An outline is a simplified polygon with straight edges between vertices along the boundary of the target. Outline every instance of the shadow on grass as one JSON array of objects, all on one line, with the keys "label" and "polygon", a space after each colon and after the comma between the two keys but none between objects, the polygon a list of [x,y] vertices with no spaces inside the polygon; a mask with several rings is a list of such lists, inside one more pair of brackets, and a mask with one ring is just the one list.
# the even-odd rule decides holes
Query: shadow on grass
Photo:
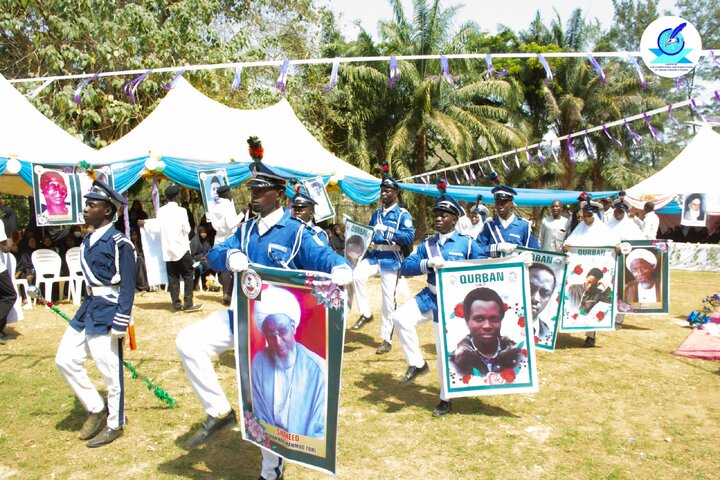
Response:
[{"label": "shadow on grass", "polygon": [[[363,378],[354,384],[365,392],[359,400],[383,407],[386,413],[395,413],[409,406],[426,407],[431,410],[439,401],[439,391],[437,387],[433,386],[428,387],[420,383],[425,376],[419,377],[417,381],[408,385],[399,385],[398,380],[395,376],[385,373],[374,373],[364,374]],[[478,398],[463,398],[453,400],[453,411],[460,414],[479,414],[491,416],[498,416],[516,418],[517,416],[499,407],[485,404]]]},{"label": "shadow on grass", "polygon": [[220,354],[218,358],[220,365],[233,369],[236,367],[234,351],[230,350]]},{"label": "shadow on grass", "polygon": [[644,331],[651,330],[650,328],[646,328],[628,324],[626,323],[622,323],[622,330],[642,330]]},{"label": "shadow on grass", "polygon": [[[570,334],[564,333],[558,333],[556,341],[556,350],[566,349],[573,348],[581,348],[585,340],[585,336],[581,337],[574,336]],[[578,334],[583,334],[584,336],[585,332],[578,332]]]},{"label": "shadow on grass", "polygon": [[211,438],[208,443],[196,449],[187,451],[187,444],[195,431],[201,427],[202,422],[198,422],[189,428],[187,432],[175,439],[175,445],[186,451],[176,458],[168,460],[158,465],[158,470],[178,478],[201,479],[256,479],[261,469],[261,456],[259,448],[252,445],[242,440],[241,433],[233,429],[224,431]]},{"label": "shadow on grass", "polygon": [[[347,329],[346,332],[345,343],[358,343],[362,344],[366,346],[375,347],[379,346],[380,343],[379,339],[377,339],[370,334]],[[348,351],[346,345],[346,352]]]},{"label": "shadow on grass", "polygon": [[68,415],[56,424],[56,429],[63,431],[79,431],[88,415],[88,413],[76,397],[73,402],[73,407],[71,411],[66,414]]}]

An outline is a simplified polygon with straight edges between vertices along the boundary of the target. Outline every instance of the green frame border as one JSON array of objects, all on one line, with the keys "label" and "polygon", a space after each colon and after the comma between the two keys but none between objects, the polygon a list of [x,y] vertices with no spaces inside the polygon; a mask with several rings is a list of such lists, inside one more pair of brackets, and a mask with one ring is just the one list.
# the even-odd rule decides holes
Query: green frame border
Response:
[{"label": "green frame border", "polygon": [[[497,270],[511,268],[515,269],[520,268],[524,318],[528,319],[527,296],[527,288],[528,284],[527,269],[524,262],[494,263],[442,268],[437,274],[438,300],[438,317],[440,331],[445,332],[447,321],[445,314],[444,298],[442,294],[444,287],[443,280],[444,274],[467,271]],[[527,352],[527,367],[529,374],[529,382],[494,385],[484,385],[468,387],[450,387],[448,382],[448,394],[465,392],[479,394],[483,392],[510,393],[514,390],[521,390],[524,394],[530,389],[538,389],[538,384],[534,353],[535,346],[533,341],[528,343],[527,339],[534,337],[530,333],[531,321],[526,321],[524,326]],[[445,379],[449,377],[449,352],[446,335],[442,333],[443,350],[447,353],[442,360]]]},{"label": "green frame border", "polygon": [[[288,460],[335,475],[336,471],[339,398],[341,382],[341,374],[345,332],[346,292],[343,291],[344,299],[339,308],[327,308],[327,338],[326,353],[327,394],[326,413],[325,457],[320,457],[288,448],[271,442],[270,450]],[[262,448],[267,448],[248,437],[245,416],[246,411],[252,412],[252,402],[251,365],[249,355],[249,332],[247,320],[249,316],[249,300],[243,293],[238,274],[234,275],[236,308],[233,312],[233,320],[235,335],[236,368],[238,381],[238,399],[241,411],[242,439]],[[329,280],[326,274],[299,270],[287,270],[253,265],[254,269],[260,276],[263,282],[278,285],[312,290],[308,283],[313,278],[320,280]]]}]

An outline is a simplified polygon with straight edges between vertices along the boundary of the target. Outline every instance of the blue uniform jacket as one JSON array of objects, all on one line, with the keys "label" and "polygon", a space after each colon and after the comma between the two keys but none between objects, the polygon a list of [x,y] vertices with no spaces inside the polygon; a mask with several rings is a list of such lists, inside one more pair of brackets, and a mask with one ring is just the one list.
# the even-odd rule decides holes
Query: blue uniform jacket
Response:
[{"label": "blue uniform jacket", "polygon": [[136,253],[131,241],[112,225],[93,245],[89,246],[89,234],[81,244],[81,264],[86,283],[89,287],[114,286],[118,287],[117,293],[110,292],[102,295],[87,295],[70,324],[77,331],[85,330],[86,334],[96,335],[108,333],[111,328],[125,332],[131,319],[131,311],[134,301],[136,274]]},{"label": "blue uniform jacket", "polygon": [[[469,259],[487,258],[478,245],[471,237],[460,234],[455,230],[442,246],[438,245],[439,234],[433,235],[419,245],[414,253],[407,257],[402,263],[400,271],[402,275],[413,276],[427,274],[427,281],[432,287],[436,287],[436,274],[433,268],[428,267],[428,259],[434,256],[432,252],[437,252],[447,261],[459,261]],[[433,310],[433,319],[437,323],[437,295],[433,292],[434,288],[426,287],[414,297],[421,313]]]},{"label": "blue uniform jacket", "polygon": [[325,245],[329,245],[329,238],[325,230],[318,226],[314,224],[307,224],[308,228],[310,229],[313,234],[317,235],[317,236]]},{"label": "blue uniform jacket", "polygon": [[[384,216],[382,207],[374,211],[369,222],[369,226],[373,227],[379,223],[388,227],[386,231],[375,232],[372,241],[376,246],[389,245],[412,245],[414,240],[415,230],[413,224],[413,220],[409,212],[405,209],[396,205]],[[373,250],[369,249],[366,253],[364,257],[371,264],[379,263],[381,270],[398,270],[403,259],[401,251],[387,251]]]},{"label": "blue uniform jacket", "polygon": [[514,219],[505,229],[502,225],[499,217],[495,216],[485,223],[482,230],[476,240],[487,257],[499,257],[501,253],[497,251],[497,244],[502,243],[510,243],[530,248],[538,249],[539,245],[534,235],[531,230],[530,222],[517,216]]},{"label": "blue uniform jacket", "polygon": [[349,263],[325,244],[299,220],[292,217],[289,212],[285,211],[281,219],[263,235],[259,235],[257,224],[257,219],[253,218],[241,224],[231,237],[211,249],[207,256],[207,263],[213,271],[228,271],[227,260],[229,254],[239,251],[245,254],[250,262],[260,265],[281,268],[309,270],[330,273],[334,267],[344,265],[350,268]]}]

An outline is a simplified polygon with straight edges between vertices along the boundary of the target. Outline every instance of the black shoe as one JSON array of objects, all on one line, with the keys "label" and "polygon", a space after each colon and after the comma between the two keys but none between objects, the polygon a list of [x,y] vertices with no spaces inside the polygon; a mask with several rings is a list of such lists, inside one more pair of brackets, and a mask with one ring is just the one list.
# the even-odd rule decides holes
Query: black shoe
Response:
[{"label": "black shoe", "polygon": [[[284,472],[279,475],[281,476],[276,477],[276,480],[283,480],[284,478]],[[267,480],[261,475],[259,475],[258,478],[258,480]]]},{"label": "black shoe", "polygon": [[192,304],[194,305],[187,306],[182,309],[185,312],[189,312],[198,311],[202,309],[202,305],[200,304]]},{"label": "black shoe", "polygon": [[392,348],[392,344],[387,341],[383,341],[383,342],[376,350],[376,354],[384,354],[390,352]]},{"label": "black shoe", "polygon": [[230,306],[231,304],[231,300],[225,299],[222,300],[222,305],[226,306]]},{"label": "black shoe", "polygon": [[373,320],[373,316],[371,315],[368,317],[361,315],[359,319],[357,321],[351,328],[353,330],[357,330],[361,329],[364,325],[372,321]]},{"label": "black shoe", "polygon": [[214,435],[223,430],[237,424],[236,414],[233,408],[231,411],[222,418],[214,417],[209,415],[200,428],[193,436],[188,445],[188,449],[193,449],[202,445]]},{"label": "black shoe", "polygon": [[10,338],[10,335],[6,334],[4,330],[0,330],[0,340],[5,340]]},{"label": "black shoe", "polygon": [[113,429],[107,426],[93,438],[86,443],[89,448],[94,448],[106,445],[112,442],[116,439],[122,436],[124,432],[122,426],[116,429]]},{"label": "black shoe", "polygon": [[409,366],[405,374],[403,379],[398,384],[405,385],[409,383],[416,377],[423,374],[427,373],[430,369],[426,361],[422,367]]},{"label": "black shoe", "polygon": [[107,423],[108,412],[105,406],[102,411],[94,413],[90,413],[84,423],[79,433],[79,440],[88,440],[98,435],[106,425]]},{"label": "black shoe", "polygon": [[441,400],[436,406],[433,411],[432,414],[434,417],[438,417],[446,414],[450,412],[451,408],[451,401]]},{"label": "black shoe", "polygon": [[582,348],[590,348],[595,347],[596,343],[596,338],[586,337],[585,341],[582,345]]}]

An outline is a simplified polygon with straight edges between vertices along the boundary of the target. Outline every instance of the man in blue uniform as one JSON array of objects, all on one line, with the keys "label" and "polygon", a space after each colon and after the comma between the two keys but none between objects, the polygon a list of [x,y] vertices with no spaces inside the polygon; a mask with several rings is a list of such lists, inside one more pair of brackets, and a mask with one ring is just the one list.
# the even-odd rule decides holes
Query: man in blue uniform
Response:
[{"label": "man in blue uniform", "polygon": [[[332,282],[338,285],[348,285],[352,280],[352,271],[347,261],[322,242],[306,228],[305,224],[294,218],[280,205],[285,189],[285,180],[281,174],[261,163],[262,147],[256,138],[249,139],[251,155],[255,161],[250,168],[253,176],[249,183],[252,209],[258,216],[242,223],[233,235],[224,242],[213,247],[207,256],[208,265],[215,271],[229,270],[235,272],[246,270],[250,263],[278,268],[311,270],[330,273]],[[234,349],[234,333],[231,329],[230,311],[218,311],[201,321],[182,330],[177,336],[176,347],[189,380],[207,415],[207,419],[190,440],[189,447],[194,448],[203,444],[216,433],[236,423],[236,415],[221,387],[211,361],[212,356]],[[281,479],[284,466],[282,458],[262,448],[263,461],[260,479],[271,480]]]},{"label": "man in blue uniform", "polygon": [[304,190],[299,184],[294,187],[296,192],[292,200],[292,206],[293,216],[303,222],[311,232],[317,235],[324,244],[329,245],[329,238],[326,232],[320,227],[314,224],[313,219],[315,206],[317,204]]},{"label": "man in blue uniform", "polygon": [[[87,286],[87,295],[63,336],[55,358],[56,364],[89,415],[82,427],[79,436],[80,440],[89,440],[86,445],[92,448],[108,444],[122,435],[125,421],[124,408],[124,390],[122,356],[123,340],[131,319],[131,311],[134,299],[136,271],[135,250],[131,241],[113,226],[112,222],[115,212],[127,203],[122,196],[101,181],[95,181],[90,192],[85,195],[86,205],[82,213],[86,223],[95,229],[86,237],[81,246],[81,266]],[[102,375],[108,392],[107,405],[91,382],[84,364],[89,352]]]},{"label": "man in blue uniform", "polygon": [[[417,325],[431,319],[434,321],[436,342],[442,341],[438,326],[437,310],[436,269],[442,268],[446,262],[486,257],[472,238],[458,233],[455,228],[459,218],[463,216],[463,210],[454,198],[444,193],[444,187],[440,185],[442,195],[437,199],[433,208],[433,214],[436,233],[420,244],[414,253],[406,258],[402,263],[400,271],[402,275],[411,276],[427,274],[427,286],[416,295],[414,299],[405,304],[394,312],[393,320],[408,366],[407,370],[400,384],[404,385],[409,383],[416,377],[427,372],[429,367],[422,355],[416,330]],[[435,417],[450,412],[450,403],[441,393],[441,400],[432,413]],[[438,370],[442,369],[442,359],[438,357]]]},{"label": "man in blue uniform", "polygon": [[486,222],[481,232],[476,239],[485,255],[489,257],[498,257],[502,254],[511,254],[518,245],[530,248],[538,249],[539,245],[532,231],[530,222],[517,216],[512,212],[513,202],[517,192],[509,186],[499,185],[492,189],[495,203],[495,214],[492,219]]},{"label": "man in blue uniform", "polygon": [[382,301],[382,315],[380,329],[381,344],[375,352],[380,355],[388,352],[392,349],[393,315],[396,306],[395,297],[400,267],[403,257],[401,246],[409,246],[413,244],[415,231],[410,213],[398,205],[399,184],[387,174],[382,180],[380,197],[383,207],[373,211],[369,224],[374,230],[374,235],[369,248],[364,257],[355,267],[353,285],[358,308],[361,316],[351,329],[358,330],[373,319],[368,301],[367,284],[369,278],[379,275],[381,279]]}]

